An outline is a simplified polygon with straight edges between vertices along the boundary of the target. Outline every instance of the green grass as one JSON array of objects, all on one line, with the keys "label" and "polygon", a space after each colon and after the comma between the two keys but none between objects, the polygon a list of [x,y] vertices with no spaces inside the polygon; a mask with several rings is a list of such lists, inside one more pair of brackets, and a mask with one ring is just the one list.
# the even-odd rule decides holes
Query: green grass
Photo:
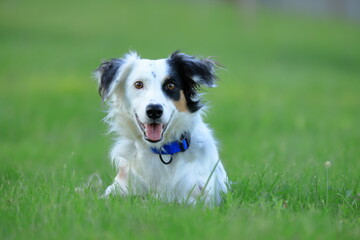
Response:
[{"label": "green grass", "polygon": [[[0,239],[270,239],[360,239],[360,34],[359,25],[337,19],[328,19],[260,10],[254,22],[246,22],[235,7],[229,4],[213,4],[167,1],[61,1],[53,2],[37,0],[33,1],[1,1],[0,9]],[[233,183],[233,190],[225,196],[225,202],[221,207],[210,209],[162,203],[149,197],[144,199],[135,197],[102,199],[97,198],[115,175],[108,161],[108,151],[112,141],[101,120],[105,115],[97,91],[97,83],[91,79],[91,71],[97,67],[101,59],[120,56],[132,48],[147,58],[162,58],[179,49],[191,54],[215,56],[227,69],[219,71],[219,88],[208,90],[207,99],[211,108],[206,119],[214,129],[221,146],[221,158]],[[326,160],[333,164],[328,170],[329,183],[326,185]],[[94,177],[94,173],[101,177],[102,184]]]}]

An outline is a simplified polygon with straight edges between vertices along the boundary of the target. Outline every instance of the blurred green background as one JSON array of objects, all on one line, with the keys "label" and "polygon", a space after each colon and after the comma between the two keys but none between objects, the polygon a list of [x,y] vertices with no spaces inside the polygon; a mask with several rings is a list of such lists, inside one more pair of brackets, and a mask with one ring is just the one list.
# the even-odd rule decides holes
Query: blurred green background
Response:
[{"label": "blurred green background", "polygon": [[[57,196],[68,186],[67,196],[75,194],[74,187],[83,184],[91,174],[98,173],[105,185],[110,184],[115,172],[108,161],[108,151],[112,143],[111,136],[106,136],[106,125],[100,120],[105,116],[104,107],[97,92],[97,84],[90,75],[103,59],[121,56],[130,50],[136,50],[142,57],[151,59],[164,58],[176,50],[203,57],[212,56],[226,67],[218,72],[220,80],[218,88],[206,90],[210,108],[206,118],[220,142],[221,157],[230,177],[235,183],[234,192],[230,200],[236,209],[247,203],[253,203],[272,195],[284,200],[297,199],[290,208],[297,213],[310,206],[323,210],[325,195],[325,161],[331,161],[330,176],[331,216],[338,221],[346,219],[353,224],[343,229],[328,227],[340,235],[354,237],[359,236],[360,121],[360,21],[336,15],[288,10],[273,6],[232,1],[117,1],[113,0],[97,1],[41,1],[1,0],[0,5],[0,162],[2,233],[3,238],[18,238],[19,229],[36,235],[47,224],[45,217],[31,221],[32,212],[25,202],[33,202],[38,209],[47,206],[50,210],[58,201],[37,203],[45,196],[40,186],[52,186],[44,189]],[[22,193],[24,201],[10,204]],[[281,231],[269,223],[267,231]],[[320,179],[321,191],[317,191],[316,179]],[[22,218],[23,211],[28,211],[28,218]],[[340,204],[346,205],[348,210],[341,210]],[[227,230],[237,235],[236,228]],[[318,230],[308,231],[308,237]],[[56,217],[63,219],[60,211]],[[42,215],[50,214],[45,209]]]}]

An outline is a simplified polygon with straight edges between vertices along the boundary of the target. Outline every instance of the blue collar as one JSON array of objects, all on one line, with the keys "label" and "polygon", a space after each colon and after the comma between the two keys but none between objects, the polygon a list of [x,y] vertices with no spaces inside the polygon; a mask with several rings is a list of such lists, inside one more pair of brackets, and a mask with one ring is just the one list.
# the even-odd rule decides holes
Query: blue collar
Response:
[{"label": "blue collar", "polygon": [[171,142],[166,144],[159,149],[155,148],[152,147],[151,150],[154,154],[165,155],[172,155],[176,153],[183,152],[185,152],[190,146],[190,137],[186,133],[182,135],[179,141]]}]

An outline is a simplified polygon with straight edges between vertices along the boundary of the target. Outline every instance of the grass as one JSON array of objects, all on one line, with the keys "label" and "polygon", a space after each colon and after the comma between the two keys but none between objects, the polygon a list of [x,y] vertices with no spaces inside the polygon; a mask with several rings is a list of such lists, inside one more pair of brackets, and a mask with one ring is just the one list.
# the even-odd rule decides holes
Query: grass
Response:
[{"label": "grass", "polygon": [[[252,22],[244,21],[239,11],[230,4],[148,1],[65,1],[53,2],[37,0],[33,1],[1,1],[0,9],[0,239],[7,239],[220,239],[358,239],[360,235],[360,93],[360,31],[357,24],[340,20],[272,12],[263,8]],[[130,49],[135,49],[143,56],[149,58],[163,58],[178,48],[190,54],[213,55],[227,68],[219,72],[219,88],[208,90],[207,99],[211,108],[206,119],[214,129],[221,146],[221,158],[233,183],[233,191],[226,195],[223,206],[207,210],[200,206],[190,207],[175,204],[165,204],[151,198],[112,198],[105,200],[97,198],[115,175],[108,161],[108,150],[112,142],[111,137],[105,135],[106,127],[101,121],[104,116],[95,81],[91,81],[91,71],[96,68],[102,59],[120,56]],[[332,162],[330,169],[323,166],[326,161]],[[95,172],[101,179],[92,177]]]}]

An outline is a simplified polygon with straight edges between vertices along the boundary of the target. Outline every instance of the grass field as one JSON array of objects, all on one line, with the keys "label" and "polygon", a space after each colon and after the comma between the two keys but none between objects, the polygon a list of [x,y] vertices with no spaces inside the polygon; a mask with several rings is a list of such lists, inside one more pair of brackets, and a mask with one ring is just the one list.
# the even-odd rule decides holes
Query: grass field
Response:
[{"label": "grass field", "polygon": [[[229,4],[213,4],[170,1],[40,1],[18,1],[2,0],[0,7],[0,239],[360,239],[360,24],[311,16],[279,13],[261,9],[254,19],[244,18],[235,7]],[[141,199],[136,197],[99,199],[99,195],[112,180],[115,173],[108,160],[108,151],[112,141],[102,120],[104,107],[97,92],[97,83],[91,79],[91,73],[99,64],[101,59],[121,56],[131,49],[137,50],[145,58],[163,58],[178,48],[189,54],[213,56],[227,68],[219,72],[219,87],[208,91],[206,98],[211,108],[206,118],[221,143],[221,157],[230,177],[234,184],[223,205],[213,209],[162,203],[152,198]],[[332,162],[330,169],[323,166],[326,161]]]}]

